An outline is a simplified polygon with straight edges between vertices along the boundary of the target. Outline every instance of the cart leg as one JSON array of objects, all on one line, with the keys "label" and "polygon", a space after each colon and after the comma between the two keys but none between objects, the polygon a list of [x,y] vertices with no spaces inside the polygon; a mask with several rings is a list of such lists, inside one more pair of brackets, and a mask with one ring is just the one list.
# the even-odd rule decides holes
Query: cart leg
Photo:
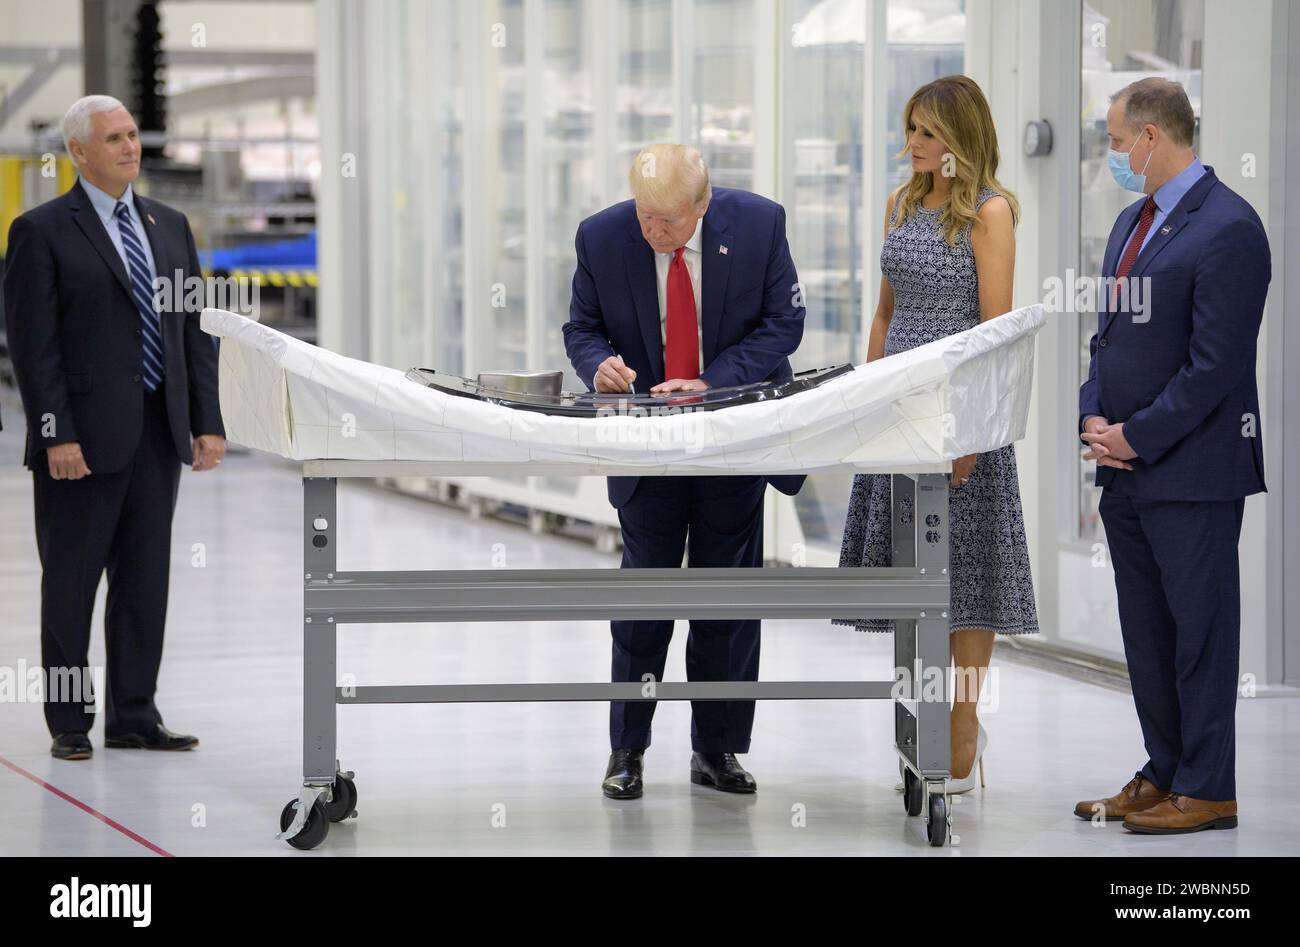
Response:
[{"label": "cart leg", "polygon": [[903,700],[894,701],[895,723],[895,745],[900,757],[900,776],[905,777],[904,770],[910,765],[915,770],[917,763],[916,751],[917,743],[917,720],[912,708],[919,695],[919,682],[915,675],[917,653],[916,648],[917,622],[911,619],[894,619],[895,686]]},{"label": "cart leg", "polygon": [[[336,627],[331,616],[307,615],[304,603],[304,661],[303,766],[304,784],[332,785],[336,771]],[[337,561],[337,480],[333,478],[304,478],[304,587],[332,581]]]},{"label": "cart leg", "polygon": [[[336,781],[339,771],[336,749],[336,627],[331,616],[307,614],[306,589],[331,581],[336,570],[337,524],[337,480],[333,478],[304,478],[303,534],[304,538],[303,681],[303,788],[298,798],[285,807],[279,836],[297,847],[314,847],[324,838],[330,820],[326,805],[334,802]],[[304,828],[311,839],[304,838]]]},{"label": "cart leg", "polygon": [[[891,534],[891,565],[896,568],[914,568],[916,564],[915,507],[915,482],[911,476],[896,474],[891,477],[892,497]],[[911,702],[919,697],[919,682],[915,676],[917,652],[916,647],[916,620],[896,617],[894,634],[895,674],[903,674],[903,697]],[[916,768],[917,720],[909,706],[895,701],[895,745],[900,757],[900,774],[907,785],[906,767]]]},{"label": "cart leg", "polygon": [[[949,838],[951,826],[945,790],[950,771],[949,609],[945,607],[937,614],[923,612],[917,623],[916,648],[922,673],[921,692],[915,705],[917,710],[917,765],[927,791],[927,833],[932,845],[943,845]],[[926,474],[918,477],[916,495],[916,566],[925,576],[949,578],[948,478],[946,474]]]}]

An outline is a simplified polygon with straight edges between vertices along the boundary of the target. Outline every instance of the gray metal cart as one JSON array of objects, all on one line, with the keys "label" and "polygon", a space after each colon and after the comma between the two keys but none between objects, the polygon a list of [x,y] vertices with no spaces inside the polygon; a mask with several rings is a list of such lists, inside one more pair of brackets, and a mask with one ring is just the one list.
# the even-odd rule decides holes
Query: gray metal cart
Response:
[{"label": "gray metal cart", "polygon": [[[330,825],[356,814],[355,773],[340,769],[336,741],[336,707],[347,704],[586,700],[891,699],[895,701],[895,738],[908,815],[924,815],[929,844],[942,847],[951,838],[951,818],[944,784],[949,775],[948,474],[934,470],[893,474],[893,567],[885,568],[642,569],[386,571],[338,572],[337,483],[339,478],[470,476],[500,476],[497,464],[319,460],[304,463],[303,787],[281,812],[279,837],[298,849],[313,849],[325,839]],[[447,622],[546,620],[774,618],[834,618],[838,617],[895,618],[895,681],[627,683],[534,683],[338,687],[336,670],[336,626],[345,623]],[[648,474],[644,469],[586,471],[578,465],[531,464],[529,475]],[[676,475],[701,471],[659,468],[653,474]]]}]

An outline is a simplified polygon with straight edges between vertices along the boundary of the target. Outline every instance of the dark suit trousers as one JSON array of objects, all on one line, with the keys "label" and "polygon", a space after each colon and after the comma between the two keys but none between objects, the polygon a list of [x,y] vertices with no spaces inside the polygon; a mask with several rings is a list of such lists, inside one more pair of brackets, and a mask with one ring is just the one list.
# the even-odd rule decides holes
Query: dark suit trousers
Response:
[{"label": "dark suit trousers", "polygon": [[[168,593],[171,524],[177,498],[181,467],[168,426],[163,392],[144,394],[144,420],[141,437],[132,460],[121,472],[94,472],[79,480],[53,480],[43,454],[33,471],[37,546],[42,568],[41,601],[42,662],[49,682],[52,669],[87,668],[92,615],[100,576],[107,570],[105,695],[96,695],[96,707],[105,710],[105,736],[113,737],[151,727],[162,720],[153,700],[161,658]],[[45,714],[51,734],[90,731],[95,717],[80,701],[46,701]]]},{"label": "dark suit trousers", "polygon": [[1235,711],[1239,671],[1240,599],[1238,544],[1245,499],[1218,501],[1152,501],[1132,497],[1107,487],[1099,504],[1113,563],[1124,646],[1136,708],[1149,758],[1141,773],[1157,787],[1207,801],[1235,799]]},{"label": "dark suit trousers", "polygon": [[[642,478],[631,499],[619,510],[624,546],[622,568],[673,568],[681,565],[689,538],[689,567],[762,567],[764,478],[739,476],[664,476]],[[687,681],[756,681],[759,673],[760,620],[690,620],[686,651]],[[674,624],[671,620],[611,622],[613,641],[612,681],[662,681]],[[692,749],[708,753],[749,751],[755,701],[692,701]],[[611,702],[610,735],[612,748],[646,749],[651,743],[651,722],[657,704],[653,701]]]}]

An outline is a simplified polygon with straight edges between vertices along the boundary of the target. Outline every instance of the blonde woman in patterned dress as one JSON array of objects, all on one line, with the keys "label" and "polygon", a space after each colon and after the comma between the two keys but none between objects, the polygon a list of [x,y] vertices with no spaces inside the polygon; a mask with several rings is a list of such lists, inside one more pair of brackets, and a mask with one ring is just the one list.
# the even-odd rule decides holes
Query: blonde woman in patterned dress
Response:
[{"label": "blonde woman in patterned dress", "polygon": [[[882,245],[880,296],[871,329],[867,361],[883,358],[974,327],[1011,310],[1014,261],[1014,227],[1019,214],[1017,199],[996,180],[999,152],[990,109],[977,84],[965,76],[948,76],[919,88],[908,101],[903,119],[912,174],[889,198]],[[987,735],[977,718],[977,702],[993,649],[994,635],[1037,633],[1038,627],[1013,446],[956,459],[950,477],[950,654],[958,673],[951,718],[951,793],[973,789],[976,763],[981,766]],[[846,568],[890,566],[891,478],[887,475],[857,475],[854,480],[839,563]],[[891,620],[836,620],[863,630],[891,631]]]}]

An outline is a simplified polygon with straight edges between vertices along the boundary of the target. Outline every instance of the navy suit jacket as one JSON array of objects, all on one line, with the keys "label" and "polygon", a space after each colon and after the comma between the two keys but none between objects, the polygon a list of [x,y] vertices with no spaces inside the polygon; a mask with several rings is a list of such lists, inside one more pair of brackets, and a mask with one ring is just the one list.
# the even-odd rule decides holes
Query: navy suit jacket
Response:
[{"label": "navy suit jacket", "polygon": [[[1136,497],[1157,500],[1228,500],[1266,491],[1256,374],[1256,343],[1271,274],[1270,253],[1265,231],[1254,209],[1206,167],[1205,173],[1186,193],[1137,257],[1129,277],[1151,279],[1145,314],[1121,303],[1121,311],[1109,312],[1109,293],[1098,293],[1099,327],[1090,344],[1091,356],[1088,377],[1080,389],[1080,431],[1087,415],[1101,415],[1112,423],[1124,422],[1124,435],[1137,455],[1131,471],[1098,466],[1096,482]],[[1137,222],[1145,197],[1122,211],[1112,231],[1103,262],[1103,276],[1114,276],[1124,244]]]},{"label": "navy suit jacket", "polygon": [[[749,192],[714,186],[701,231],[701,315],[703,366],[700,376],[711,388],[792,378],[788,357],[796,350],[802,336],[805,311],[785,232],[785,212],[781,205]],[[600,363],[616,352],[636,373],[635,389],[641,393],[664,380],[664,358],[654,252],[642,235],[632,199],[601,211],[579,224],[576,237],[577,264],[573,280],[569,321],[563,327],[566,351],[580,379],[594,391],[594,375]],[[619,509],[631,498],[640,477],[609,477],[607,486],[611,503]],[[766,477],[773,487],[789,495],[797,493],[806,478],[802,475]]]},{"label": "navy suit jacket", "polygon": [[[92,203],[78,182],[66,193],[17,217],[11,225],[3,289],[8,342],[28,424],[24,464],[46,463],[44,449],[61,443],[78,442],[92,474],[120,471],[133,459],[143,426],[143,346],[141,318],[132,298],[127,271]],[[176,454],[182,463],[192,462],[191,435],[225,434],[219,404],[215,340],[200,329],[200,312],[169,307],[161,314],[167,411]],[[177,269],[186,277],[202,277],[192,233],[183,213],[136,194],[135,203],[152,248],[157,275],[175,282]]]}]

